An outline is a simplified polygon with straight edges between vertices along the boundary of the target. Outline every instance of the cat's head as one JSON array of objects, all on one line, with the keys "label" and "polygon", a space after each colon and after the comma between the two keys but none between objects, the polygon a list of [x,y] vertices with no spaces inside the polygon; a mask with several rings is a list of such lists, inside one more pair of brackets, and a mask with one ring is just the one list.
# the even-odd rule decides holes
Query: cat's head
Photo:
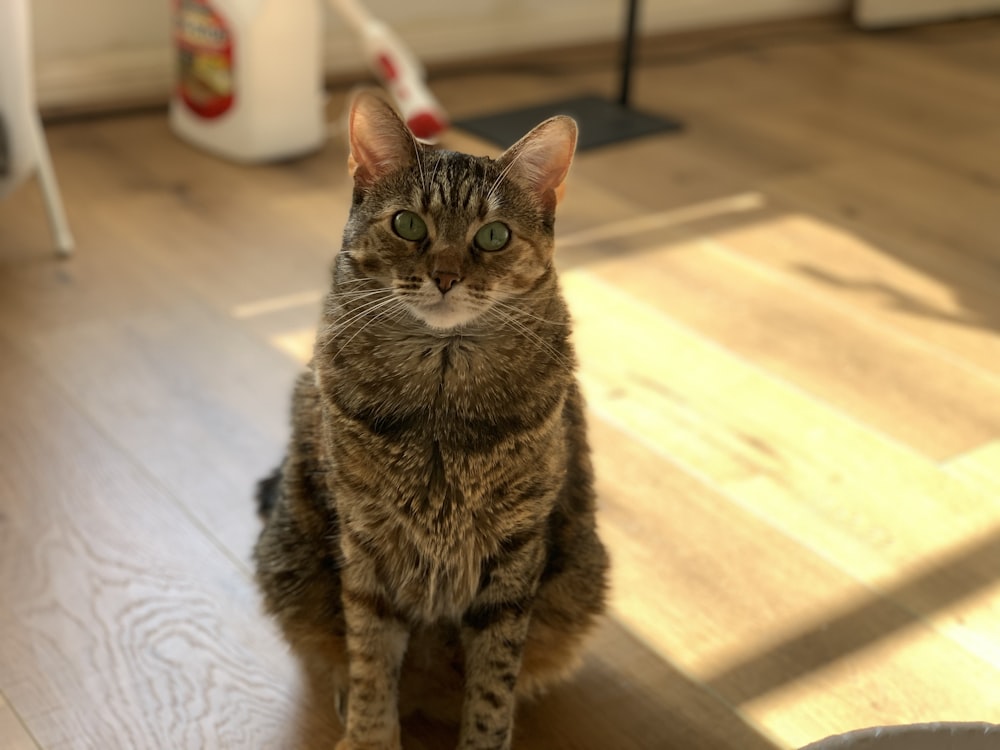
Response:
[{"label": "cat's head", "polygon": [[416,318],[434,330],[450,330],[487,317],[490,310],[508,309],[514,299],[528,295],[552,273],[554,212],[575,150],[577,127],[569,117],[554,117],[537,126],[496,160],[435,149],[417,143],[394,111],[374,94],[362,93],[355,98],[349,117],[350,154],[349,167],[354,179],[354,200],[345,235],[343,254],[354,276],[375,282]]}]

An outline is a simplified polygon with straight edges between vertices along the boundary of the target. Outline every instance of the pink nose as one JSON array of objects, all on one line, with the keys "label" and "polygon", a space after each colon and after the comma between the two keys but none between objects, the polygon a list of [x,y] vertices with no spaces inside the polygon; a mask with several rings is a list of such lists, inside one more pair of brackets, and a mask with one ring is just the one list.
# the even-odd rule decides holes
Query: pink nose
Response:
[{"label": "pink nose", "polygon": [[434,271],[433,278],[437,286],[442,294],[446,294],[454,285],[461,281],[461,277],[457,274],[448,272]]}]

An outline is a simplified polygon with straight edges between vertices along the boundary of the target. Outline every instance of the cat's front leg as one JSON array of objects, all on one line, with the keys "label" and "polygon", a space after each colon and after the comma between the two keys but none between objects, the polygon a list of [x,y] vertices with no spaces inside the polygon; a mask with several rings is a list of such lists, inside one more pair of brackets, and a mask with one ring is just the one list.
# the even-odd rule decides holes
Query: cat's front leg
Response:
[{"label": "cat's front leg", "polygon": [[534,602],[545,560],[545,546],[540,534],[528,532],[509,538],[502,548],[504,553],[484,563],[481,589],[462,619],[461,636],[465,658],[465,685],[459,743],[459,750],[507,750],[511,746],[517,685]]},{"label": "cat's front leg", "polygon": [[486,603],[472,608],[463,619],[462,639],[465,656],[465,689],[459,745],[459,750],[507,750],[511,743],[515,702],[515,690],[530,617],[530,608],[522,603],[508,603]]},{"label": "cat's front leg", "polygon": [[398,704],[398,686],[400,671],[409,636],[408,627],[401,617],[394,613],[385,595],[377,584],[369,562],[347,554],[348,562],[343,573],[343,588],[342,599],[345,618],[349,681],[347,699],[346,734],[335,750],[400,750]]}]

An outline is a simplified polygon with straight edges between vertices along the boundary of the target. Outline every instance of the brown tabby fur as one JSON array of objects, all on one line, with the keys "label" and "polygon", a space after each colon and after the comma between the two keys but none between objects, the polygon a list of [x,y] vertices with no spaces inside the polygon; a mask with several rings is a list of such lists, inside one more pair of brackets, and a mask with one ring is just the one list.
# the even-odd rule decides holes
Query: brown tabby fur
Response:
[{"label": "brown tabby fur", "polygon": [[[582,638],[603,608],[608,560],[595,531],[595,505],[581,398],[575,379],[567,309],[560,294],[552,261],[555,205],[575,147],[576,126],[567,118],[554,118],[538,127],[497,160],[435,150],[415,142],[389,107],[370,94],[361,94],[352,107],[350,134],[355,192],[310,368],[298,379],[293,398],[293,435],[282,467],[261,484],[259,498],[265,525],[256,546],[257,576],[268,608],[311,671],[334,682],[346,707],[346,733],[337,750],[399,749],[399,679],[422,669],[464,682],[459,745],[464,750],[510,747],[515,696],[536,692],[571,669]],[[473,239],[479,227],[502,220],[512,231],[508,245],[496,253],[478,250]],[[391,219],[401,210],[415,211],[427,224],[427,238],[413,242],[396,235]]]}]

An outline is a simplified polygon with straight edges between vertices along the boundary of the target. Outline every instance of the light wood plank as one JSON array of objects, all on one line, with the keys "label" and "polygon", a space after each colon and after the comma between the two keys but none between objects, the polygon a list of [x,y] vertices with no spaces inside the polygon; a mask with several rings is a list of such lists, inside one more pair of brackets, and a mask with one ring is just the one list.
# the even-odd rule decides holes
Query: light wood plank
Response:
[{"label": "light wood plank", "polygon": [[787,78],[801,84],[801,93],[814,102],[827,101],[827,123],[833,128],[841,125],[850,129],[852,123],[885,131],[894,123],[907,122],[907,128],[896,128],[896,145],[918,142],[936,135],[945,136],[971,132],[995,124],[995,108],[1000,102],[991,75],[985,70],[957,73],[937,61],[930,63],[917,44],[874,44],[862,34],[853,34],[836,45],[793,45],[778,51],[772,64],[788,66]]},{"label": "light wood plank", "polygon": [[884,252],[878,244],[805,214],[785,214],[762,222],[729,229],[714,235],[713,240],[726,250],[759,261],[783,276],[787,282],[828,305],[846,305],[865,317],[952,354],[960,366],[963,361],[982,369],[987,376],[1000,373],[1000,340],[994,316],[1000,314],[1000,309],[992,295],[956,286],[940,276],[913,266]]},{"label": "light wood plank", "polygon": [[[660,136],[655,140],[655,168],[651,162],[650,142],[641,140],[627,141],[612,150],[597,150],[583,154],[575,161],[572,174],[577,179],[600,185],[604,190],[630,202],[635,213],[643,213],[692,204],[743,193],[758,188],[743,177],[728,170],[723,164],[692,151],[685,139],[680,137]],[[602,210],[602,203],[587,203],[586,212],[598,212]],[[591,221],[604,219],[600,214],[591,213]]]},{"label": "light wood plank", "polygon": [[[262,295],[287,293],[324,279],[338,243],[350,197],[343,147],[331,143],[330,152],[319,156],[321,165],[338,156],[338,168],[321,181],[304,166],[250,168],[230,164],[194,151],[164,131],[159,118],[138,118],[95,126],[90,138],[101,146],[75,154],[75,179],[99,184],[110,164],[122,166],[125,172],[142,163],[141,174],[109,184],[102,200],[92,203],[85,192],[80,201],[88,210],[83,223],[101,222],[103,242],[107,242],[108,226],[116,242],[158,273],[171,273],[209,304],[216,304],[222,310]],[[315,222],[308,226],[282,211],[285,204],[312,200],[318,195],[328,200],[327,223]],[[165,215],[171,220],[154,234],[146,228],[159,225]],[[147,145],[154,139],[164,147],[150,150]],[[102,241],[93,239],[94,252],[102,251]],[[119,220],[125,212],[135,221]]]},{"label": "light wood plank", "polygon": [[[211,529],[234,558],[247,559],[258,527],[252,506],[253,484],[279,461],[287,434],[288,392],[298,367],[273,351],[251,326],[232,326],[232,305],[271,289],[280,291],[325,279],[325,261],[316,251],[324,240],[301,241],[306,234],[287,230],[286,218],[258,208],[267,204],[272,187],[288,200],[290,182],[307,197],[315,190],[281,169],[268,170],[261,182],[245,181],[249,171],[210,159],[176,143],[156,117],[84,124],[79,134],[67,136],[70,171],[64,188],[82,214],[74,227],[82,248],[71,264],[21,263],[0,276],[0,292],[7,302],[0,310],[0,328],[19,340],[78,401],[99,426],[119,438],[126,450],[184,503],[206,528]],[[193,161],[192,193],[170,188]],[[222,187],[236,175],[249,184],[246,190],[226,193]],[[234,219],[237,210],[261,217],[256,225]],[[162,149],[147,149],[151,138],[169,139]],[[220,220],[242,228],[232,232],[220,228]],[[246,404],[256,404],[260,409],[247,413]],[[296,252],[282,252],[288,242]]]},{"label": "light wood plank", "polygon": [[[894,573],[907,563],[912,550],[948,549],[948,537],[957,542],[993,521],[994,503],[940,472],[935,463],[851,420],[825,404],[767,373],[611,286],[588,271],[570,271],[563,280],[576,320],[576,340],[593,407],[604,417],[629,427],[669,460],[681,462],[725,489],[786,483],[784,512],[763,511],[775,520],[802,516],[803,503],[813,503],[815,512],[850,529],[836,558],[862,578]],[[936,544],[925,546],[918,518],[927,520],[941,535]],[[861,550],[864,545],[892,557],[892,565],[878,564]],[[909,513],[901,515],[893,504],[878,501],[897,496],[909,498]],[[910,543],[901,543],[908,526],[914,534]]]},{"label": "light wood plank", "polygon": [[26,343],[32,354],[82,406],[90,419],[115,439],[132,458],[141,464],[203,524],[233,557],[247,562],[259,527],[253,504],[254,485],[280,462],[288,432],[288,396],[298,368],[296,364],[215,312],[192,302],[169,313],[133,315],[117,324],[103,321],[73,325],[32,337]]},{"label": "light wood plank", "polygon": [[[691,674],[706,678],[767,649],[773,640],[824,618],[827,612],[865,593],[863,586],[749,511],[733,508],[729,500],[707,483],[692,477],[613,425],[599,411],[590,418],[591,438],[598,477],[602,532],[614,559],[612,601],[616,615],[650,646]],[[774,666],[777,671],[796,667],[787,664]]]},{"label": "light wood plank", "polygon": [[[935,586],[943,589],[949,586],[952,591],[969,591],[966,595],[938,615],[935,621],[940,628],[995,665],[1000,665],[1000,640],[991,635],[1000,619],[1000,580],[995,573],[1000,567],[1000,540],[997,535],[986,535],[978,544],[970,547]],[[994,504],[1000,514],[1000,440],[982,446],[947,463],[944,470],[975,492]]]},{"label": "light wood plank", "polygon": [[[786,738],[794,746],[801,746],[824,736],[825,727],[839,721],[847,731],[865,726],[933,721],[993,721],[1000,710],[1000,699],[995,688],[997,676],[956,654],[937,648],[935,644],[921,639],[918,634],[904,630],[898,635],[860,653],[859,658],[832,665],[830,669],[811,673],[793,685],[755,700],[744,706],[745,714],[752,717],[770,732]],[[961,697],[948,691],[958,701],[938,700],[942,693],[936,675],[958,675],[961,686],[958,690],[969,702],[963,705]],[[924,687],[920,689],[883,679],[881,673],[887,664],[904,674],[913,674],[915,680]],[[906,717],[897,717],[885,708],[887,698],[899,696],[914,689],[914,695],[906,701]]]},{"label": "light wood plank", "polygon": [[950,461],[945,467],[947,472],[959,478],[962,482],[979,491],[988,497],[992,497],[996,503],[1000,506],[1000,439],[978,447],[971,451]]},{"label": "light wood plank", "polygon": [[[19,355],[8,340],[0,339],[6,365],[0,371],[0,389],[19,396],[9,401],[0,433],[4,461],[1,587],[6,605],[0,612],[0,687],[42,747],[86,747],[183,748],[259,746],[288,747],[294,706],[295,675],[275,632],[263,619],[246,615],[257,610],[257,598],[250,581],[144,472],[87,421],[52,383]],[[46,457],[42,471],[34,464],[37,456]]]},{"label": "light wood plank", "polygon": [[1000,253],[995,241],[1000,231],[1000,215],[995,210],[995,197],[968,178],[939,169],[933,165],[872,149],[861,158],[822,168],[809,175],[775,179],[764,184],[765,192],[781,198],[784,204],[838,223],[881,245],[885,250],[920,268],[953,272],[944,279],[959,273],[969,290],[996,290],[998,281],[991,269]]},{"label": "light wood plank", "polygon": [[[946,23],[938,27],[938,33],[932,36],[932,40],[936,36],[939,41],[942,52],[936,55],[942,64],[960,71],[965,75],[989,79],[990,74],[996,69],[998,55],[994,36],[995,28],[991,25],[996,22],[993,17],[987,16],[979,19],[969,19],[968,24],[963,24],[958,27]],[[928,45],[917,39],[910,44],[915,54],[926,53]]]},{"label": "light wood plank", "polygon": [[[617,614],[650,644],[679,660],[680,666],[702,677],[732,672],[726,687],[735,694],[753,695],[753,683],[764,684],[782,674],[791,681],[812,668],[850,657],[855,649],[891,635],[900,627],[922,626],[918,616],[895,603],[884,601],[817,551],[777,529],[771,518],[757,516],[749,510],[734,510],[728,497],[672,465],[656,460],[656,454],[598,417],[591,428],[601,484],[602,528],[615,558],[614,604]],[[805,655],[771,664],[757,658],[802,632],[825,642],[822,648],[813,643],[814,663]],[[813,632],[819,625],[832,622],[844,612],[851,612],[853,645],[836,641],[847,633],[836,627],[825,633]],[[742,684],[737,684],[735,664],[752,662],[769,676],[741,673]],[[683,534],[664,533],[673,528],[685,530]],[[628,483],[614,480],[627,475]]]},{"label": "light wood plank", "polygon": [[603,623],[592,640],[582,668],[573,681],[520,710],[515,736],[515,747],[562,750],[592,747],[634,748],[640,750],[655,747],[698,748],[702,750],[726,750],[737,747],[753,750],[782,750],[790,747],[778,737],[770,735],[723,701],[630,628],[610,619]]},{"label": "light wood plank", "polygon": [[0,746],[6,750],[39,750],[39,746],[33,740],[7,701],[0,694]]},{"label": "light wood plank", "polygon": [[793,278],[729,253],[709,238],[678,245],[654,245],[641,255],[641,262],[612,260],[592,266],[592,273],[637,295],[640,299],[756,364],[895,438],[939,459],[958,454],[1000,433],[1000,377],[966,367],[945,353],[926,346],[922,339],[898,334],[867,316],[844,308],[839,301],[817,296]]},{"label": "light wood plank", "polygon": [[[576,271],[563,276],[575,314],[583,378],[591,405],[602,416],[639,437],[665,460],[677,463],[724,492],[727,497],[838,564],[853,577],[885,590],[969,543],[1000,530],[1000,511],[992,500],[939,471],[935,464],[871,431],[811,397],[754,368],[719,347],[605,284],[588,272]],[[984,580],[992,575],[988,559],[977,559]],[[996,623],[981,634],[993,640],[1000,624]]]},{"label": "light wood plank", "polygon": [[[902,603],[886,598],[843,573],[835,564],[776,530],[769,519],[734,511],[727,499],[668,464],[657,462],[648,449],[598,419],[591,427],[599,476],[621,478],[601,482],[602,531],[614,558],[615,614],[656,652],[675,661],[682,670],[705,681],[765,733],[790,747],[866,724],[915,722],[932,715],[971,720],[997,712],[1000,696],[988,688],[1000,677],[999,665],[989,665],[940,632]],[[961,695],[936,695],[932,714],[927,701],[941,682],[966,686]],[[865,695],[863,703],[850,696]]]}]

